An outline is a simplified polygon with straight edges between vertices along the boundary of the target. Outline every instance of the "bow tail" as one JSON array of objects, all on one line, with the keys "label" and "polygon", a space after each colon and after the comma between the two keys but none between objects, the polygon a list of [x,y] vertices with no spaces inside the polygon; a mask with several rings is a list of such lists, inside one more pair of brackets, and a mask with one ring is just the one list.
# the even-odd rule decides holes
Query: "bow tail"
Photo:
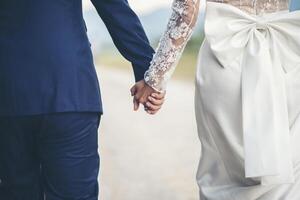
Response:
[{"label": "bow tail", "polygon": [[[287,97],[285,79],[285,74],[280,57],[279,49],[276,44],[276,40],[272,39],[273,44],[272,45],[271,60],[273,60],[272,67],[273,75],[274,79],[273,88],[275,88],[274,93],[274,98],[275,112],[275,123],[277,131],[274,133],[278,135],[279,140],[276,141],[279,148],[278,157],[278,163],[279,173],[274,176],[270,176],[262,177],[262,185],[282,184],[286,184],[295,182],[293,163],[293,157],[289,121]],[[272,30],[269,31],[272,32]]]},{"label": "bow tail", "polygon": [[293,182],[293,177],[291,151],[288,116],[286,97],[285,85],[283,73],[279,63],[274,56],[271,55],[268,45],[262,45],[258,53],[252,53],[251,48],[244,52],[242,67],[242,94],[243,128],[245,163],[245,173],[247,178],[260,178],[262,184],[267,185]]}]

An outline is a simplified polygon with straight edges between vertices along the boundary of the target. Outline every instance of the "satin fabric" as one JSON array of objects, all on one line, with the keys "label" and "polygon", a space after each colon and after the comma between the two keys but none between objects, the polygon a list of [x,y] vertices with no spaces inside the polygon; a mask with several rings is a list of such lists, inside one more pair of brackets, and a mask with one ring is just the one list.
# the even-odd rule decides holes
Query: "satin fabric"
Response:
[{"label": "satin fabric", "polygon": [[208,2],[205,27],[206,39],[200,51],[198,68],[195,100],[197,121],[202,148],[202,154],[197,177],[202,199],[215,199],[222,200],[243,199],[248,200],[259,199],[264,200],[275,199],[287,199],[295,200],[300,198],[295,189],[299,188],[299,145],[296,145],[299,140],[299,120],[300,106],[296,103],[300,98],[300,82],[299,78],[300,44],[300,12],[289,13],[284,11],[260,16],[252,16],[232,6],[219,3]]},{"label": "satin fabric", "polygon": [[262,184],[272,184],[293,182],[293,172],[291,156],[291,148],[289,128],[286,89],[284,83],[284,73],[288,73],[295,68],[300,66],[300,12],[294,12],[283,14],[260,16],[252,16],[234,7],[224,4],[214,3],[208,2],[205,27],[206,38],[211,47],[212,51],[224,68],[228,68],[236,59],[240,59],[240,66],[242,73],[242,82],[241,86],[242,94],[242,108],[245,163],[245,169],[246,177],[257,177],[261,178]]}]

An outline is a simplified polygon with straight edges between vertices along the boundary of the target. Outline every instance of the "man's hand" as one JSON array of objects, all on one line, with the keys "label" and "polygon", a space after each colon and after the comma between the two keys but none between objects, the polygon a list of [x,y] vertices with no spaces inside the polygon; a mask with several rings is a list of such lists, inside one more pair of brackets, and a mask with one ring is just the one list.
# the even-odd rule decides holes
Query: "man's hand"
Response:
[{"label": "man's hand", "polygon": [[165,93],[159,93],[153,89],[153,88],[146,84],[144,80],[142,80],[138,82],[131,88],[131,94],[134,98],[133,101],[134,105],[134,109],[136,112],[139,108],[139,104],[143,104],[147,113],[152,114],[152,115],[157,113],[161,108],[161,107],[164,102]]}]

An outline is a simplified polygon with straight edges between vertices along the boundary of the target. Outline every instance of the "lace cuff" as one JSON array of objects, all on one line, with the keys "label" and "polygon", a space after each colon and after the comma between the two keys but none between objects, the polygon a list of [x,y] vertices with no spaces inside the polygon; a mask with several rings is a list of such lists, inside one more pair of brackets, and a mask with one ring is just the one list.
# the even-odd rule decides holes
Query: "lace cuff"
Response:
[{"label": "lace cuff", "polygon": [[186,45],[192,34],[198,17],[199,5],[199,0],[174,0],[172,7],[173,11],[167,27],[166,31],[160,40],[158,47],[152,61],[151,62],[149,70],[146,72],[144,78],[146,83],[157,91],[160,92],[165,91],[167,82],[171,77]]}]

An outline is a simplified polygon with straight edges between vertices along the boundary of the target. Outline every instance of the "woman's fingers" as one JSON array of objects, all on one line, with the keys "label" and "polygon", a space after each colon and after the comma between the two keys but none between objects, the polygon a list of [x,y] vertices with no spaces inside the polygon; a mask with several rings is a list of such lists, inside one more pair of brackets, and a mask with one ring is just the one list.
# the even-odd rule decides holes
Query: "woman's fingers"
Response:
[{"label": "woman's fingers", "polygon": [[147,101],[146,106],[149,111],[157,111],[162,107],[159,105],[155,105],[149,102],[148,103]]},{"label": "woman's fingers", "polygon": [[164,99],[164,98],[166,94],[166,92],[161,92],[163,93],[152,93],[151,96],[152,97],[156,99]]},{"label": "woman's fingers", "polygon": [[164,102],[165,92],[163,93],[158,93],[151,87],[143,83],[145,82],[141,81],[140,81],[133,86],[130,91],[133,98],[134,109],[136,112],[139,108],[140,104],[143,104],[147,113],[152,114],[158,113],[156,112],[161,109],[161,107]]},{"label": "woman's fingers", "polygon": [[155,115],[158,111],[159,110],[155,111],[147,110],[146,112],[151,115]]},{"label": "woman's fingers", "polygon": [[148,97],[148,101],[146,102],[145,107],[147,108],[146,111],[149,114],[153,115],[157,113],[161,108],[164,102],[165,92],[163,93],[153,93]]},{"label": "woman's fingers", "polygon": [[148,97],[149,102],[155,105],[160,106],[164,103],[164,98],[162,99],[158,99],[154,98],[151,96]]}]

